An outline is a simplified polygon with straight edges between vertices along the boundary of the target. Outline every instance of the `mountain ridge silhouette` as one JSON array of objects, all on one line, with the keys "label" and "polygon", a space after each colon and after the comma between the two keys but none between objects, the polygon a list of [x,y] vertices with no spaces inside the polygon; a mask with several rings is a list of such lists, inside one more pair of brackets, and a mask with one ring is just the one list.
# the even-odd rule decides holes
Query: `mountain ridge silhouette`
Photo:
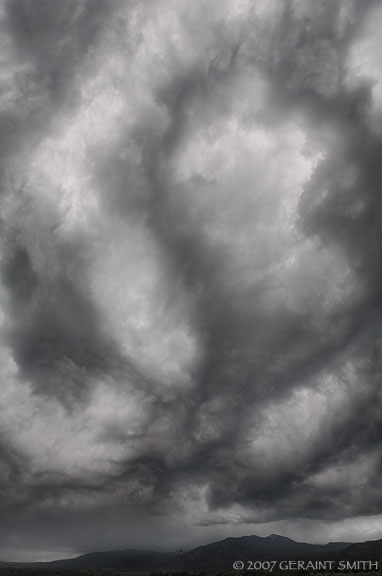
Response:
[{"label": "mountain ridge silhouette", "polygon": [[299,560],[323,557],[341,559],[346,556],[346,551],[350,548],[349,559],[355,554],[370,559],[363,554],[363,546],[367,544],[369,556],[373,546],[378,550],[382,550],[382,540],[372,541],[368,543],[332,542],[325,544],[314,544],[296,541],[287,537],[276,534],[272,534],[266,537],[253,535],[237,537],[230,537],[185,551],[179,550],[172,552],[162,552],[134,548],[130,549],[86,553],[73,558],[42,562],[13,562],[1,563],[1,566],[40,568],[97,569],[136,570],[140,571],[151,570],[232,570],[233,562],[240,560],[244,562],[250,561],[273,560]]}]

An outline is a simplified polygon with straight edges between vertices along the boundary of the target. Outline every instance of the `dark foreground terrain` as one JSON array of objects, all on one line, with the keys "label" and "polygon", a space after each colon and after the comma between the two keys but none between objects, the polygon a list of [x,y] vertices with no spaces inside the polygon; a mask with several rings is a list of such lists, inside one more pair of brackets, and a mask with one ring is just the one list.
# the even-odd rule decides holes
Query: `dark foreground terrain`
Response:
[{"label": "dark foreground terrain", "polygon": [[239,576],[255,574],[258,576],[268,576],[271,574],[275,576],[285,575],[290,576],[314,575],[327,576],[331,574],[353,576],[370,576],[382,574],[381,563],[378,570],[357,571],[347,570],[331,570],[327,571],[315,570],[293,570],[287,571],[277,568],[271,572],[267,571],[218,572],[210,572],[206,571],[192,572],[178,571],[158,572],[154,571],[148,572],[135,572],[115,570],[101,570],[85,569],[81,570],[61,569],[22,568],[12,567],[0,568],[0,576],[127,576],[125,575],[134,576]]},{"label": "dark foreground terrain", "polygon": [[[218,576],[241,575],[246,574],[255,576],[281,576],[317,574],[382,574],[382,540],[377,540],[354,544],[340,542],[318,545],[297,542],[275,534],[265,538],[250,536],[235,538],[229,538],[184,552],[167,553],[132,549],[92,553],[69,559],[49,562],[23,563],[12,563],[0,562],[0,576],[119,576],[125,574],[132,576]],[[238,565],[237,570],[232,569]]]}]

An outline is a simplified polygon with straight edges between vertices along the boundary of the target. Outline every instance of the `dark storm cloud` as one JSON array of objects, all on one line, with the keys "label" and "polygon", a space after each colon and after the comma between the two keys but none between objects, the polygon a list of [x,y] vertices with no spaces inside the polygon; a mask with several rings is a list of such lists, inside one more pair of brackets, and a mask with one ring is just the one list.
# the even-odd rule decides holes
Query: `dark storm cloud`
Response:
[{"label": "dark storm cloud", "polygon": [[102,1],[90,2],[39,2],[24,0],[2,2],[2,21],[4,74],[1,79],[3,94],[7,100],[6,106],[2,106],[0,117],[1,132],[0,141],[2,161],[27,145],[32,146],[41,138],[42,131],[46,131],[53,116],[61,107],[71,107],[78,96],[78,73],[82,63],[97,38],[108,9]]},{"label": "dark storm cloud", "polygon": [[[98,341],[95,315],[91,308],[91,304],[67,272],[75,264],[77,248],[74,244],[62,247],[59,254],[62,269],[51,284],[34,271],[25,237],[20,231],[24,212],[31,208],[30,200],[24,193],[24,182],[21,186],[8,181],[8,194],[18,197],[21,207],[13,222],[3,221],[3,259],[2,263],[3,281],[10,294],[9,304],[14,318],[13,326],[9,330],[9,336],[21,375],[35,380],[36,387],[44,390],[55,389],[60,396],[69,400],[71,396],[82,395],[86,388],[87,371],[101,369],[105,351],[111,346]],[[7,44],[10,69],[14,65],[13,74],[4,81],[4,88],[11,93],[10,106],[1,113],[5,124],[12,124],[12,129],[1,131],[6,138],[2,158],[15,153],[15,149],[32,146],[41,135],[41,131],[49,130],[49,123],[62,106],[70,106],[78,88],[76,75],[83,60],[99,32],[106,10],[102,2],[93,3],[91,8],[87,2],[73,3],[16,1],[4,3],[5,13],[3,27],[10,40]],[[34,221],[37,234],[41,234],[42,243],[55,243],[54,228],[57,222],[45,222],[43,217]],[[95,343],[90,342],[90,334],[95,334]]]},{"label": "dark storm cloud", "polygon": [[[87,56],[103,26],[108,10],[108,5],[103,0],[74,2],[69,0],[63,3],[55,0],[51,2],[37,2],[33,0],[15,0],[6,3],[9,32],[12,37],[16,54],[19,59],[31,62],[30,76],[25,79],[26,90],[30,89],[30,83],[47,92],[52,105],[60,102],[69,106],[73,104],[72,99],[75,95],[78,68],[82,60]],[[24,98],[28,99],[28,94],[23,94]]]},{"label": "dark storm cloud", "polygon": [[89,301],[73,283],[64,275],[54,279],[54,285],[43,285],[33,272],[26,248],[19,248],[15,246],[13,254],[9,254],[3,272],[4,284],[12,293],[11,305],[13,313],[14,325],[10,330],[9,338],[21,376],[34,380],[36,390],[46,394],[52,393],[68,400],[77,400],[86,393],[89,377],[98,371],[111,370],[115,355],[111,344],[102,340],[101,333],[95,313]]},{"label": "dark storm cloud", "polygon": [[[348,85],[348,51],[362,36],[377,3],[275,2],[236,14],[233,6],[209,7],[202,20],[202,7],[170,7],[164,2],[148,7],[138,3],[46,2],[8,2],[5,19],[15,61],[28,63],[10,118],[18,118],[21,133],[36,141],[37,151],[25,150],[15,141],[9,145],[13,155],[4,184],[2,275],[6,321],[3,340],[14,365],[9,370],[10,390],[3,406],[11,415],[16,400],[24,400],[18,417],[31,419],[31,440],[19,431],[5,435],[18,455],[16,461],[4,443],[4,478],[15,473],[16,496],[5,479],[10,506],[2,526],[6,534],[14,505],[35,527],[44,524],[35,509],[49,509],[49,524],[80,522],[110,509],[117,530],[130,509],[140,518],[170,516],[201,525],[267,522],[307,518],[333,521],[378,513],[382,497],[377,481],[381,466],[380,448],[381,230],[381,134],[370,127],[370,111],[374,105],[371,79]],[[42,436],[38,418],[50,427],[52,438],[36,447]],[[22,187],[16,185],[15,166],[23,162]],[[21,481],[15,471],[24,457],[27,472]],[[73,532],[86,547],[83,527]],[[57,541],[68,534],[57,527]],[[35,88],[36,99],[26,94]]]},{"label": "dark storm cloud", "polygon": [[[100,372],[118,370],[121,364],[117,346],[103,337],[96,311],[90,299],[81,286],[81,277],[86,267],[83,251],[84,245],[74,237],[64,243],[57,240],[56,229],[63,223],[49,210],[39,217],[37,202],[30,198],[27,182],[5,177],[7,196],[17,198],[17,208],[10,219],[3,215],[3,248],[2,271],[3,282],[9,294],[9,305],[13,318],[8,336],[21,376],[32,380],[38,392],[57,395],[68,404],[86,396],[90,376]],[[2,131],[6,137],[4,156],[11,155],[10,167],[14,158],[13,136],[19,134],[18,148],[22,151],[26,144],[26,155],[37,139],[50,133],[50,122],[66,109],[74,105],[81,87],[79,75],[86,73],[86,59],[101,31],[111,5],[103,2],[39,2],[23,0],[6,3],[4,29],[12,40],[9,50],[14,66],[14,74],[8,82],[15,94],[10,109],[3,114],[5,123],[15,123],[12,129]],[[30,224],[43,245],[54,245],[57,270],[49,276],[36,271],[29,253],[28,236],[22,230],[28,209],[34,219]]]},{"label": "dark storm cloud", "polygon": [[[311,473],[320,470],[354,440],[360,454],[367,444],[381,443],[379,426],[362,425],[369,408],[378,402],[378,383],[371,384],[370,378],[380,361],[377,348],[369,360],[364,351],[374,344],[379,327],[373,328],[373,318],[380,318],[380,273],[378,263],[380,243],[380,216],[378,188],[381,176],[376,160],[380,150],[380,140],[369,133],[363,111],[371,97],[367,88],[348,94],[341,83],[321,75],[329,55],[339,61],[355,27],[339,40],[335,37],[336,7],[331,6],[317,22],[313,20],[305,27],[295,20],[292,7],[286,8],[275,36],[280,60],[274,70],[271,51],[268,73],[273,76],[277,92],[281,89],[285,96],[279,103],[281,117],[291,109],[300,107],[318,125],[322,122],[334,122],[340,138],[340,144],[321,162],[306,188],[300,203],[300,226],[307,236],[319,235],[325,245],[337,244],[351,256],[364,294],[361,302],[350,302],[345,309],[340,306],[332,312],[324,343],[306,315],[276,309],[264,315],[260,307],[247,305],[228,292],[222,280],[225,262],[200,239],[198,229],[176,229],[178,214],[174,214],[167,193],[168,182],[158,181],[160,170],[149,164],[153,194],[152,211],[156,235],[170,257],[175,277],[181,277],[185,286],[192,291],[199,287],[196,310],[199,331],[204,335],[204,358],[198,378],[198,391],[193,390],[185,435],[193,437],[204,408],[211,399],[219,398],[219,407],[205,409],[213,438],[203,446],[194,443],[191,461],[186,464],[196,475],[211,472],[210,492],[212,504],[220,506],[230,500],[246,503],[282,503],[299,491]],[[351,355],[369,362],[364,378],[371,387],[358,424],[356,405],[332,430],[329,438],[322,434],[322,442],[305,455],[305,466],[294,471],[276,470],[273,478],[264,477],[264,487],[258,470],[229,474],[235,468],[227,453],[234,459],[247,422],[246,412],[251,413],[270,396],[287,394],[288,386],[294,387],[332,363],[348,346],[352,350]],[[177,87],[171,90],[170,130],[157,147],[161,159],[177,145],[177,134],[182,134],[183,115],[190,101],[215,90],[214,79],[201,73],[176,83]],[[321,514],[314,503],[312,512],[302,493],[294,505],[301,515]],[[350,187],[340,183],[346,167],[357,171],[357,177]],[[343,516],[343,504],[336,505],[329,499],[329,514]],[[328,190],[322,203],[318,202],[316,188]],[[255,294],[261,301],[261,293],[268,289],[265,284],[255,287]],[[220,450],[231,464],[220,467]],[[364,342],[360,351],[351,343],[356,337]],[[365,514],[373,511],[357,503],[353,504]],[[226,479],[224,488],[215,477],[217,472]],[[240,407],[240,420],[232,416],[232,409]],[[371,325],[370,335],[365,335],[364,323]],[[321,174],[328,174],[326,183],[319,182]],[[230,67],[234,67],[240,56],[230,60]],[[364,15],[360,12],[355,22],[359,25]],[[265,357],[257,356],[263,347]],[[377,417],[371,408],[372,422]],[[299,55],[297,70],[294,60]],[[275,514],[281,514],[277,504]],[[372,473],[371,484],[376,480]],[[149,148],[152,162],[153,151]]]}]

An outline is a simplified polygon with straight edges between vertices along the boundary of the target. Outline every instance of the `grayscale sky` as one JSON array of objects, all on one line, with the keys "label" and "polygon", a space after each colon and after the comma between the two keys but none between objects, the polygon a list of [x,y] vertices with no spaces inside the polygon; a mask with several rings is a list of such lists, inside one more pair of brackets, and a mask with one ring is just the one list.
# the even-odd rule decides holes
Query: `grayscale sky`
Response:
[{"label": "grayscale sky", "polygon": [[277,533],[305,541],[364,540],[382,537],[381,364],[382,2],[374,0],[0,0],[0,273],[0,559],[49,559],[95,550],[134,547],[177,549],[231,536]]}]

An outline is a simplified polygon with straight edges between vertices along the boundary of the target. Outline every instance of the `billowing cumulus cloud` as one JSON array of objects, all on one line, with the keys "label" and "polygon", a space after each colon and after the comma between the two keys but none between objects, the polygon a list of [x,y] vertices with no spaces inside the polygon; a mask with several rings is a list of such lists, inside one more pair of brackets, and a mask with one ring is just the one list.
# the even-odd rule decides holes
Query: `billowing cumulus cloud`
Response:
[{"label": "billowing cumulus cloud", "polygon": [[309,533],[312,539],[380,537],[382,497],[379,480],[381,471],[381,208],[380,43],[381,6],[373,1],[182,2],[178,0],[90,2],[15,0],[1,3],[2,53],[0,112],[1,136],[1,313],[0,528],[4,556],[30,557],[29,549],[44,555],[130,545],[160,546],[187,545],[219,536],[280,531],[296,538]]}]

